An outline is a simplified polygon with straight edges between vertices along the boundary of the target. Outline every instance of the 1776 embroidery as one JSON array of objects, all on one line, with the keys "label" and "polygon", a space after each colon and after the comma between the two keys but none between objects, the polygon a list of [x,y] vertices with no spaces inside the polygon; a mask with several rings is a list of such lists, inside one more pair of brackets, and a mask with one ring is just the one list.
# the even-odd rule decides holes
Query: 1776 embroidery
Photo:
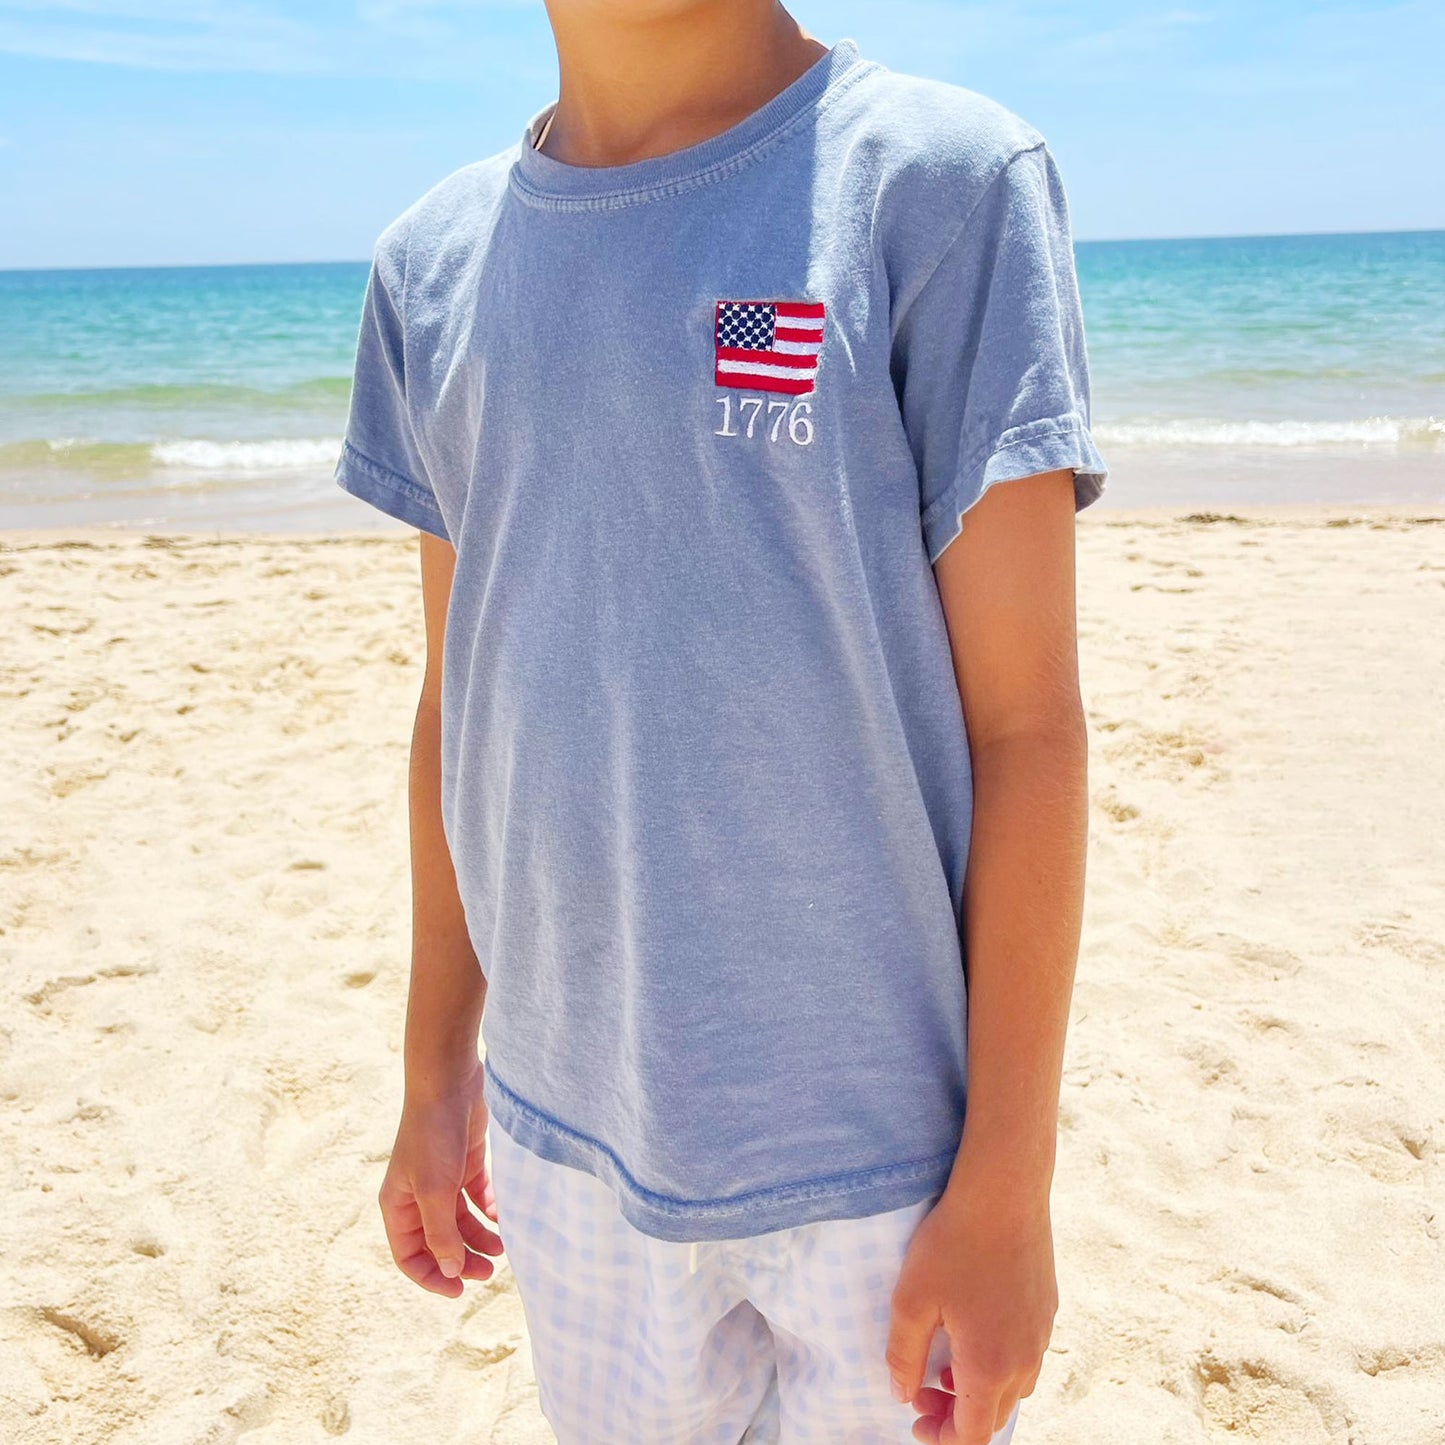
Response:
[{"label": "1776 embroidery", "polygon": [[823,302],[776,300],[717,300],[715,312],[715,383],[720,386],[796,394],[813,392],[823,339],[825,307]]}]

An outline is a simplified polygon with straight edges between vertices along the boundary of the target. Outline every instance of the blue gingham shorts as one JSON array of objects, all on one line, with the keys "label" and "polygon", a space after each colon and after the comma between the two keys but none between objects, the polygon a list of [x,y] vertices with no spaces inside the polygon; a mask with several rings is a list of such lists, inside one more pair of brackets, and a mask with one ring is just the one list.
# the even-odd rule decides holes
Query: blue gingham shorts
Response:
[{"label": "blue gingham shorts", "polygon": [[[562,1445],[913,1445],[914,1410],[892,1398],[885,1359],[893,1290],[908,1241],[934,1200],[859,1219],[819,1222],[742,1239],[679,1244],[643,1234],[622,1217],[609,1187],[582,1170],[546,1161],[519,1145],[494,1120],[489,1127],[492,1178],[500,1231],[526,1319],[543,1414]],[[925,1384],[935,1385],[948,1357],[947,1336],[936,1332]],[[1017,1420],[1018,1405],[989,1445],[1008,1445]]]}]

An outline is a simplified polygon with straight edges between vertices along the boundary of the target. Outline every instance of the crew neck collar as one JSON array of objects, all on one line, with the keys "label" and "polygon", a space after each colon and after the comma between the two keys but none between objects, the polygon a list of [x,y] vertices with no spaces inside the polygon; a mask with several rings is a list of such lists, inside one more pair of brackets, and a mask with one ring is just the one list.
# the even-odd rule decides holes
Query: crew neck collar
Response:
[{"label": "crew neck collar", "polygon": [[737,169],[811,108],[821,106],[846,84],[876,66],[862,59],[856,41],[846,37],[836,42],[793,82],[736,124],[707,139],[669,153],[621,165],[588,167],[561,162],[535,148],[535,140],[555,103],[549,103],[530,118],[522,136],[511,179],[524,198],[539,204],[564,208],[624,205],[685,189]]}]

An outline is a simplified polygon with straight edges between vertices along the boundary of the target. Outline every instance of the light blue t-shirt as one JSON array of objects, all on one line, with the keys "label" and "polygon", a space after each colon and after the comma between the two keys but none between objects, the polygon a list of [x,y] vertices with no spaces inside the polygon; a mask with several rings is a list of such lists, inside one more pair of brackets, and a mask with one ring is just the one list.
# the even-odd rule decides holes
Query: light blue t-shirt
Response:
[{"label": "light blue t-shirt", "polygon": [[969,747],[932,563],[986,487],[1005,479],[1073,467],[1078,508],[1099,496],[1107,470],[1090,434],[1089,383],[1065,192],[1042,135],[977,92],[890,71],[844,39],[762,108],[713,138],[657,158],[602,168],[571,166],[531,147],[541,111],[515,146],[449,175],[385,229],[375,248],[338,484],[387,513],[453,542],[457,558],[443,654],[442,813],[470,935],[489,986],[482,1030],[492,1119],[538,1155],[592,1172],[612,1187],[632,1224],[663,1239],[707,1241],[898,1208],[945,1184],[960,1140],[966,1096],[966,1004],[960,918],[972,812]]}]

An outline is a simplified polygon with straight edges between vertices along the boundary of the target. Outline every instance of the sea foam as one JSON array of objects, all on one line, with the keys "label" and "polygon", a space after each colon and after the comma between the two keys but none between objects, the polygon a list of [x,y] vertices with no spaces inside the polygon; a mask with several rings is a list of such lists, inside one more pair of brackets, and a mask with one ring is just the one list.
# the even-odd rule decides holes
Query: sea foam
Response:
[{"label": "sea foam", "polygon": [[159,442],[152,445],[151,452],[156,464],[202,471],[250,472],[334,466],[341,447],[341,438],[315,438],[311,439],[276,439],[261,441],[217,441],[196,439]]},{"label": "sea foam", "polygon": [[1445,418],[1408,418],[1381,416],[1355,420],[1282,420],[1278,421],[1150,418],[1134,421],[1102,422],[1093,427],[1100,446],[1149,447],[1262,447],[1285,448],[1351,447],[1445,451]]}]

